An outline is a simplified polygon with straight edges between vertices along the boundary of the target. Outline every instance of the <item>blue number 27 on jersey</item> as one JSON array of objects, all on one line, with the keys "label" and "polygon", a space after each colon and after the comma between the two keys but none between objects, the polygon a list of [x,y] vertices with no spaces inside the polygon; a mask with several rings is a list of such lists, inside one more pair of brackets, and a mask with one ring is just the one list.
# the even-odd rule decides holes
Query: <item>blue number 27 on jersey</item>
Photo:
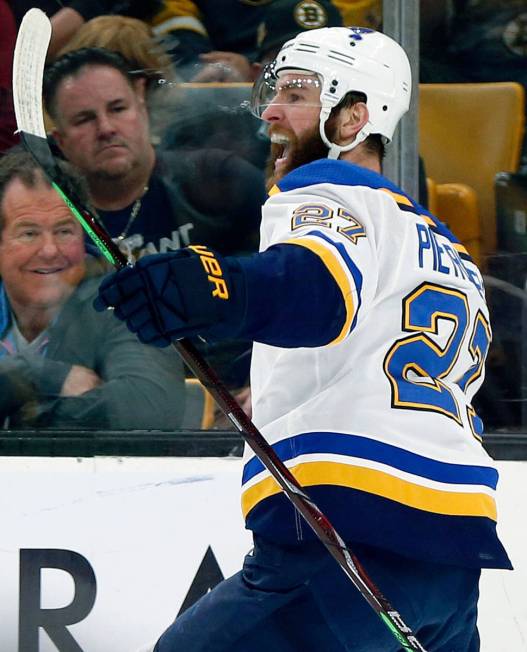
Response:
[{"label": "blue number 27 on jersey", "polygon": [[[391,383],[392,391],[392,404],[394,408],[425,410],[441,413],[453,419],[461,425],[462,419],[458,402],[452,391],[445,382],[447,378],[463,391],[481,375],[491,339],[490,325],[482,313],[478,311],[468,338],[466,336],[471,326],[467,299],[464,292],[430,283],[423,283],[403,300],[402,327],[409,335],[395,342],[386,355],[384,362],[384,370]],[[471,363],[460,377],[452,379],[450,375],[461,354],[465,355],[463,347],[467,347]],[[468,411],[469,420],[475,435],[481,434],[481,424],[471,407]]]}]

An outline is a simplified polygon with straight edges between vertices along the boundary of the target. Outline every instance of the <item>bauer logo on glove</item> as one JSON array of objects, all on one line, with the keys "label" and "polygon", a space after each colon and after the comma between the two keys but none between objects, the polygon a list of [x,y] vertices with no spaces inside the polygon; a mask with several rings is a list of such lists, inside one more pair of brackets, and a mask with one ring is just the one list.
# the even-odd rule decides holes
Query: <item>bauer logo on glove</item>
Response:
[{"label": "bauer logo on glove", "polygon": [[226,282],[223,277],[222,269],[215,255],[203,245],[196,245],[187,247],[199,255],[202,264],[208,275],[207,278],[213,284],[214,288],[211,296],[226,300],[229,299],[229,293]]}]

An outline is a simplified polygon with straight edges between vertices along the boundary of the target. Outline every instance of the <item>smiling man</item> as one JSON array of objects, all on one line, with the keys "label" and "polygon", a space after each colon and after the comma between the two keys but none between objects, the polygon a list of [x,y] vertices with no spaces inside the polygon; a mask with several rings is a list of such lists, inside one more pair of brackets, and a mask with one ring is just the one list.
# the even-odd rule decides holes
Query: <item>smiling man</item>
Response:
[{"label": "smiling man", "polygon": [[[140,343],[108,315],[97,315],[90,306],[104,270],[98,261],[86,253],[82,228],[55,191],[50,186],[27,153],[14,151],[0,159],[0,417],[9,419],[11,427],[22,426],[133,428],[176,427],[181,423],[184,392],[182,366],[178,356],[170,352],[156,352]],[[69,176],[83,196],[83,189],[77,178]],[[163,413],[163,423],[156,421]],[[67,175],[69,168],[61,164]]]},{"label": "smiling man", "polygon": [[[288,41],[254,86],[252,111],[269,124],[272,142],[269,197],[263,208],[260,252],[250,257],[224,257],[202,246],[141,259],[134,268],[120,271],[103,282],[95,305],[100,311],[110,307],[142,341],[160,346],[195,333],[212,340],[234,335],[254,339],[251,373],[254,422],[279,456],[355,552],[371,578],[401,614],[427,652],[477,652],[480,643],[476,623],[480,568],[510,568],[508,557],[496,533],[496,468],[480,442],[484,428],[471,402],[482,381],[491,332],[481,273],[449,229],[382,174],[382,157],[398,123],[409,107],[412,82],[408,58],[402,47],[385,35],[368,29],[334,27],[305,32]],[[321,652],[399,652],[400,646],[287,500],[264,465],[247,446],[242,481],[242,505],[247,527],[254,532],[254,550],[246,557],[242,571],[223,582],[178,617],[157,642],[156,652]]]}]

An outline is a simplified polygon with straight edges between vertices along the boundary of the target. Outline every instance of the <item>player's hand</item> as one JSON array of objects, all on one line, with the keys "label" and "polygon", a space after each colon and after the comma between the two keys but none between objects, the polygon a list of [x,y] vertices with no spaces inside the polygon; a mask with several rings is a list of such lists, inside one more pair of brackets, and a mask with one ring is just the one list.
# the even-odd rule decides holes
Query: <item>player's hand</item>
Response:
[{"label": "player's hand", "polygon": [[150,255],[139,259],[135,266],[121,270],[104,279],[99,289],[99,294],[93,305],[98,312],[113,307],[115,316],[125,322],[127,326],[144,343],[164,348],[173,341],[198,334],[206,334],[209,327],[221,322],[231,309],[231,295],[227,266],[223,259],[205,247],[197,246],[170,253]]}]

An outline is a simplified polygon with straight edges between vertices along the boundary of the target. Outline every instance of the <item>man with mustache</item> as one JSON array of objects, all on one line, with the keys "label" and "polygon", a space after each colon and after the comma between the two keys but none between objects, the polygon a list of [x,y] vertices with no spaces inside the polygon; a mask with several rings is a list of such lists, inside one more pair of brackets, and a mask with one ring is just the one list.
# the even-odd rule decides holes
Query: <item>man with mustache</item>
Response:
[{"label": "man with mustache", "polygon": [[[141,259],[134,269],[121,270],[103,283],[95,305],[100,311],[110,307],[142,341],[158,346],[195,333],[212,340],[241,335],[254,340],[251,378],[254,423],[328,518],[428,652],[476,652],[480,649],[476,622],[480,568],[511,568],[509,559],[496,534],[496,468],[480,443],[483,427],[471,401],[482,382],[491,333],[481,274],[461,244],[439,221],[381,173],[384,148],[410,104],[411,74],[406,52],[389,37],[366,28],[327,28],[303,33],[286,43],[255,84],[252,110],[269,124],[273,146],[269,198],[263,208],[260,253],[249,257],[224,257],[203,246]],[[247,447],[244,460],[242,505],[247,527],[254,532],[254,547],[240,572],[219,585],[176,619],[156,644],[156,652],[335,651],[398,652],[401,647],[289,503],[263,465]]]},{"label": "man with mustache", "polygon": [[[0,160],[0,425],[7,419],[10,427],[137,429],[176,428],[181,424],[184,404],[184,385],[182,364],[175,352],[155,350],[142,344],[109,314],[100,315],[94,312],[91,305],[104,269],[100,262],[86,252],[82,228],[56,192],[51,187],[29,154],[13,149]],[[65,164],[61,163],[62,171],[83,196],[83,187]]]},{"label": "man with mustache", "polygon": [[170,251],[192,243],[205,243],[227,254],[256,251],[261,204],[265,196],[263,174],[256,167],[231,152],[213,148],[170,151],[156,149],[152,144],[145,90],[147,72],[136,71],[120,54],[101,48],[84,48],[64,54],[45,70],[43,91],[46,108],[55,123],[53,135],[63,154],[86,177],[92,202],[106,227],[125,252],[136,257],[149,253]]}]

